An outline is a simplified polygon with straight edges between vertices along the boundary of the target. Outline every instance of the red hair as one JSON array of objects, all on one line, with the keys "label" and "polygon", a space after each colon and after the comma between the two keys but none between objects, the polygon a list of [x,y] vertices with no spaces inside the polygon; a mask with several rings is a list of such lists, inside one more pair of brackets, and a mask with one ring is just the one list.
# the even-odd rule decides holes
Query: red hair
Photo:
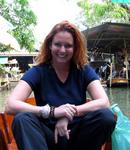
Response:
[{"label": "red hair", "polygon": [[54,26],[50,32],[46,37],[43,44],[42,45],[40,49],[40,51],[37,57],[36,56],[36,60],[37,64],[40,64],[46,62],[50,62],[52,58],[51,53],[50,46],[52,43],[53,37],[54,39],[55,34],[59,33],[57,32],[66,31],[73,35],[72,36],[74,41],[74,53],[72,58],[72,62],[79,67],[81,67],[85,64],[89,62],[88,61],[86,45],[85,43],[88,42],[85,39],[85,38],[81,32],[79,31],[75,25],[70,23],[71,22],[65,21],[63,21],[59,23]]}]

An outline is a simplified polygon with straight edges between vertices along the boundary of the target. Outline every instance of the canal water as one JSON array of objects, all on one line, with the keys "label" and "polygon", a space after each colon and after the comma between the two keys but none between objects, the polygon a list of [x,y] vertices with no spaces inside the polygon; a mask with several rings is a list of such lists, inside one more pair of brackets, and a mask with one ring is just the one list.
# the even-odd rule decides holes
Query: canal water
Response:
[{"label": "canal water", "polygon": [[6,100],[11,91],[12,90],[4,90],[0,91],[0,112],[3,112],[4,111],[4,107],[6,102]]},{"label": "canal water", "polygon": [[[130,90],[129,86],[127,89],[127,87],[123,88],[118,88],[120,87],[116,88],[115,87],[113,88],[107,88],[106,86],[105,90],[108,95],[108,96],[110,100],[111,105],[117,103],[120,108],[125,115],[129,118],[130,118]],[[3,90],[5,91],[0,91],[0,111],[3,111],[4,109],[4,105],[5,107],[6,100],[11,91],[12,90]]]},{"label": "canal water", "polygon": [[115,88],[107,88],[106,91],[109,97],[111,104],[111,105],[117,103],[120,108],[125,115],[130,119],[130,87],[126,87],[120,88],[116,87],[118,88],[113,87]]}]

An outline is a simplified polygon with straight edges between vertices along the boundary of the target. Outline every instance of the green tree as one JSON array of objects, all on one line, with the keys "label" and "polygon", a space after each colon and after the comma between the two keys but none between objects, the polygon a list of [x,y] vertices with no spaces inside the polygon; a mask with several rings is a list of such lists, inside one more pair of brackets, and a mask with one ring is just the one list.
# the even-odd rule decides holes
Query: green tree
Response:
[{"label": "green tree", "polygon": [[100,3],[90,3],[90,0],[82,0],[82,1],[78,3],[81,8],[83,8],[83,9],[87,24],[88,27],[91,27],[96,26],[103,23],[104,22],[112,22],[125,23],[129,23],[130,19],[130,12],[128,7],[127,6],[127,5],[118,4],[116,3],[112,3],[111,0],[103,0],[103,2],[99,4]]},{"label": "green tree", "polygon": [[28,0],[0,0],[0,14],[11,23],[15,27],[10,31],[9,31],[18,41],[21,47],[27,49],[28,51],[32,51],[34,50],[35,38],[33,34],[33,31],[34,27],[37,23],[37,19],[35,15],[29,6]]}]

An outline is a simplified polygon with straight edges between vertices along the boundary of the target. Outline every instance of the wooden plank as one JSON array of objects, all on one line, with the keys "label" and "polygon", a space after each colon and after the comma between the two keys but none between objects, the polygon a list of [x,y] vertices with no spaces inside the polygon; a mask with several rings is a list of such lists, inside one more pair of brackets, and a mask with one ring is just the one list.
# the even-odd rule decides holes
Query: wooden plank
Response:
[{"label": "wooden plank", "polygon": [[[0,146],[0,150],[18,150],[15,140],[13,136],[12,129],[11,130],[12,122],[14,117],[13,115],[9,115],[4,112],[1,112],[0,115],[0,130],[1,128],[0,132],[1,130],[0,134],[1,132],[0,137],[1,135],[0,139],[1,138],[3,139],[0,141],[3,146],[7,148],[8,149],[2,149]],[[36,105],[35,100],[34,98],[29,98],[25,101],[28,103],[33,104],[31,105]]]},{"label": "wooden plank", "polygon": [[0,150],[8,150],[8,145],[7,145],[5,137],[2,129],[0,127]]}]

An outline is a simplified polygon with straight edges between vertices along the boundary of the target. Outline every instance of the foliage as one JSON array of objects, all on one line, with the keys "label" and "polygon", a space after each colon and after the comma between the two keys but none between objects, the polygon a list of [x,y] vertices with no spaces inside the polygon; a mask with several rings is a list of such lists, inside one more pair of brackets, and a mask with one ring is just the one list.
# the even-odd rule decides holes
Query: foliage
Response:
[{"label": "foliage", "polygon": [[90,3],[90,0],[82,0],[79,4],[80,7],[83,8],[85,17],[87,22],[87,24],[90,28],[91,27],[104,23],[102,22],[114,22],[125,23],[129,23],[130,18],[130,14],[128,10],[129,9],[127,9],[120,4],[110,2],[112,1],[110,0],[105,0],[101,3],[100,4],[98,3]]},{"label": "foliage", "polygon": [[2,64],[0,64],[0,75],[6,73],[5,66]]},{"label": "foliage", "polygon": [[4,52],[12,50],[10,49],[12,48],[8,45],[5,45],[0,43],[0,52]]},{"label": "foliage", "polygon": [[35,15],[31,9],[30,9],[29,5],[28,0],[0,0],[0,14],[11,23],[14,27],[13,29],[9,31],[18,41],[21,47],[21,48],[25,48],[29,51],[32,51],[34,47],[35,39],[33,33],[33,29],[37,22],[36,21],[37,19]]}]

